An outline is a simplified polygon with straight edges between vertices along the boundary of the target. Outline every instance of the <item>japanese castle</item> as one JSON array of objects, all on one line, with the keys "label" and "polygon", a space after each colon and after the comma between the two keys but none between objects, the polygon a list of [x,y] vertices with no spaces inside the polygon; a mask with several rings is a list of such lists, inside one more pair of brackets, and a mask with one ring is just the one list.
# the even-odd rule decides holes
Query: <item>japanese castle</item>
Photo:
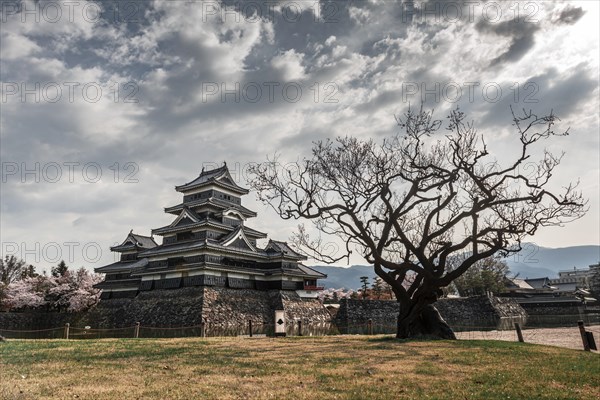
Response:
[{"label": "japanese castle", "polygon": [[[174,289],[193,286],[212,286],[242,289],[270,290],[275,289],[296,291],[302,298],[315,298],[322,287],[317,286],[317,280],[327,276],[301,264],[307,258],[294,251],[286,242],[269,240],[264,248],[258,247],[257,240],[267,238],[267,234],[246,226],[246,220],[256,216],[255,212],[242,206],[241,197],[250,192],[234,183],[226,164],[219,168],[207,171],[203,170],[197,178],[188,183],[174,188],[184,196],[180,204],[165,208],[166,213],[172,214],[176,217],[170,225],[153,229],[151,237],[135,234],[131,231],[120,245],[111,247],[111,251],[120,253],[120,261],[94,269],[98,273],[105,274],[105,280],[95,286],[103,290],[101,299],[136,297],[139,292],[160,289]],[[158,244],[153,240],[154,235],[163,236],[162,244]]]}]

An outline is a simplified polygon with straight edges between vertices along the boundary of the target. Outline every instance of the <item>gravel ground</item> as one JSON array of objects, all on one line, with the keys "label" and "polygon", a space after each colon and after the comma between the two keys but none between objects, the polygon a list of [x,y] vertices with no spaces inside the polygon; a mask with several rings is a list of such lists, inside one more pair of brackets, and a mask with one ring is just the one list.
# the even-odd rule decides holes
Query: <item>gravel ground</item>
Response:
[{"label": "gravel ground", "polygon": [[[583,346],[579,328],[575,326],[564,328],[551,328],[523,329],[522,331],[525,342],[539,344],[582,350]],[[518,341],[516,331],[512,330],[498,331],[493,331],[479,331],[457,332],[456,334],[458,339],[475,340],[480,339],[493,340]],[[600,346],[600,325],[594,325],[592,326],[587,326],[586,330],[593,332],[597,346]]]}]

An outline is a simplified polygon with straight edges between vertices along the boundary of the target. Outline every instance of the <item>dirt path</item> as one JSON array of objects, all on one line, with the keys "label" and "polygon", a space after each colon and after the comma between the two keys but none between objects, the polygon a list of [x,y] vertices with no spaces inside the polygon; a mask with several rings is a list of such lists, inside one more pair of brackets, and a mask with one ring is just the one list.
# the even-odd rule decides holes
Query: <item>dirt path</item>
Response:
[{"label": "dirt path", "polygon": [[[575,326],[576,327],[556,328],[522,329],[525,342],[539,344],[582,350],[583,346],[579,328]],[[490,340],[518,341],[515,330],[495,331],[478,331],[460,332],[456,333],[458,339],[471,340],[483,339]],[[585,330],[592,331],[597,345],[600,346],[600,325],[587,326]]]}]

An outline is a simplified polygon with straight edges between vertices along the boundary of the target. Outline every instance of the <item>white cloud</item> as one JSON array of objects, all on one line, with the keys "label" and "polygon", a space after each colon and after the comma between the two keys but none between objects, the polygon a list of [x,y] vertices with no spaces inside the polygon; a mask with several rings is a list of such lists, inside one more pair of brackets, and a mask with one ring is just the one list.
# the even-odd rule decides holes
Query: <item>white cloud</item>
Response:
[{"label": "white cloud", "polygon": [[304,54],[300,54],[296,53],[296,51],[292,49],[274,57],[271,61],[271,64],[277,69],[281,71],[285,80],[289,81],[300,80],[304,78],[305,76],[304,68],[302,64],[304,58]]},{"label": "white cloud", "polygon": [[11,60],[29,56],[40,50],[40,47],[33,41],[24,36],[11,33],[3,33],[0,39],[2,43],[0,56],[4,59]]},{"label": "white cloud", "polygon": [[[583,187],[592,199],[590,216],[566,227],[558,239],[554,229],[540,232],[538,243],[553,246],[597,242],[598,200],[598,97],[598,44],[597,7],[590,2],[572,3],[586,11],[577,23],[552,23],[565,7],[544,2],[538,16],[540,22],[534,26],[492,24],[484,30],[477,28],[478,19],[451,22],[428,19],[413,24],[398,22],[402,4],[391,2],[357,2],[336,12],[337,23],[328,23],[315,8],[296,23],[284,20],[281,5],[275,8],[275,20],[247,18],[240,14],[208,15],[199,3],[156,1],[141,15],[141,23],[134,27],[120,21],[89,22],[79,13],[73,21],[21,21],[21,15],[11,15],[2,28],[2,82],[28,83],[67,82],[98,83],[106,95],[99,101],[22,102],[19,95],[2,104],[2,160],[21,162],[76,161],[101,163],[108,179],[111,165],[131,161],[139,165],[140,182],[134,185],[78,182],[51,185],[10,181],[2,188],[2,236],[12,241],[84,240],[101,242],[104,250],[133,228],[143,234],[170,221],[161,208],[179,200],[172,187],[196,176],[203,162],[246,163],[260,161],[277,150],[291,161],[308,154],[313,140],[348,134],[376,139],[397,131],[393,114],[403,112],[409,103],[402,95],[407,81],[432,86],[436,83],[498,82],[509,95],[511,85],[535,79],[539,86],[539,103],[530,106],[544,109],[556,106],[565,110],[565,123],[571,125],[575,139],[561,142],[568,153],[561,178],[581,177]],[[458,103],[499,148],[510,131],[508,108],[510,97],[496,104],[480,100],[429,104],[436,108],[438,118]],[[207,102],[202,90],[207,82],[232,88],[254,82],[260,85],[271,80],[279,83],[274,101],[269,101],[266,89],[258,103],[229,96],[223,102],[219,92]],[[285,240],[294,227],[276,218],[268,209],[248,199],[247,204],[263,213],[251,224]],[[510,50],[514,38],[527,32],[531,47],[523,54],[490,67],[492,61]],[[137,85],[136,103],[115,102],[110,87],[132,81]],[[304,90],[297,103],[281,97],[281,85],[296,81]],[[121,95],[130,93],[121,87]],[[410,104],[419,104],[418,96]]]}]

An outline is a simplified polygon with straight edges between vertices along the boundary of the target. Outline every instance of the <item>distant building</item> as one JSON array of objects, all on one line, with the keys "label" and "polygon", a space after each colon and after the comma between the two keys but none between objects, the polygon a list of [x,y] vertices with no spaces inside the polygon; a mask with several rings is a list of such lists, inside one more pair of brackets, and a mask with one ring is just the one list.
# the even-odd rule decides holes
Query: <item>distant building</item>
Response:
[{"label": "distant building", "polygon": [[551,290],[555,289],[552,286],[548,277],[545,277],[541,278],[525,279],[525,282],[534,289],[546,291],[547,290]]},{"label": "distant building", "polygon": [[507,279],[505,283],[505,291],[513,295],[524,295],[545,294],[552,293],[553,289],[549,284],[549,279],[546,277],[542,278],[528,279],[521,279],[517,278]]},{"label": "distant building", "polygon": [[559,271],[559,277],[552,279],[547,277],[519,279],[519,278],[508,279],[506,282],[506,291],[513,294],[546,294],[551,293],[555,295],[575,294],[579,292],[589,289],[589,281],[596,268],[600,268],[600,265],[595,265],[590,265],[588,269],[576,269]]},{"label": "distant building", "polygon": [[[95,287],[103,289],[102,298],[134,297],[141,291],[150,291],[156,289],[174,289],[193,286],[213,286],[240,289],[270,290],[275,289],[296,291],[301,298],[315,298],[322,288],[316,281],[327,276],[301,264],[307,258],[292,249],[286,242],[270,240],[264,248],[258,247],[257,240],[266,238],[267,234],[248,227],[245,222],[250,218],[255,217],[256,213],[242,206],[241,197],[249,191],[237,185],[225,164],[219,168],[207,171],[203,170],[197,178],[174,188],[184,196],[181,203],[165,208],[165,212],[176,216],[171,224],[153,230],[150,237],[130,233],[120,245],[110,248],[121,255],[118,262],[94,269],[97,273],[106,273],[105,280]],[[162,244],[158,245],[153,239],[154,235],[163,236]]]},{"label": "distant building", "polygon": [[584,305],[597,304],[597,299],[593,298],[588,290],[589,286],[589,279],[599,265],[593,265],[586,269],[577,269],[560,271],[558,279],[551,279],[547,277],[527,279],[517,279],[519,278],[508,279],[506,283],[506,292],[501,296],[510,297],[514,297],[516,301],[530,313],[539,314],[547,310],[550,312],[574,312],[578,313],[585,309]]},{"label": "distant building", "polygon": [[594,268],[599,267],[596,265],[592,265],[587,269],[578,269],[575,267],[571,270],[567,270],[559,271],[559,278],[550,280],[550,284],[555,287],[557,293],[573,293],[580,289],[589,289],[589,280],[594,272]]}]

